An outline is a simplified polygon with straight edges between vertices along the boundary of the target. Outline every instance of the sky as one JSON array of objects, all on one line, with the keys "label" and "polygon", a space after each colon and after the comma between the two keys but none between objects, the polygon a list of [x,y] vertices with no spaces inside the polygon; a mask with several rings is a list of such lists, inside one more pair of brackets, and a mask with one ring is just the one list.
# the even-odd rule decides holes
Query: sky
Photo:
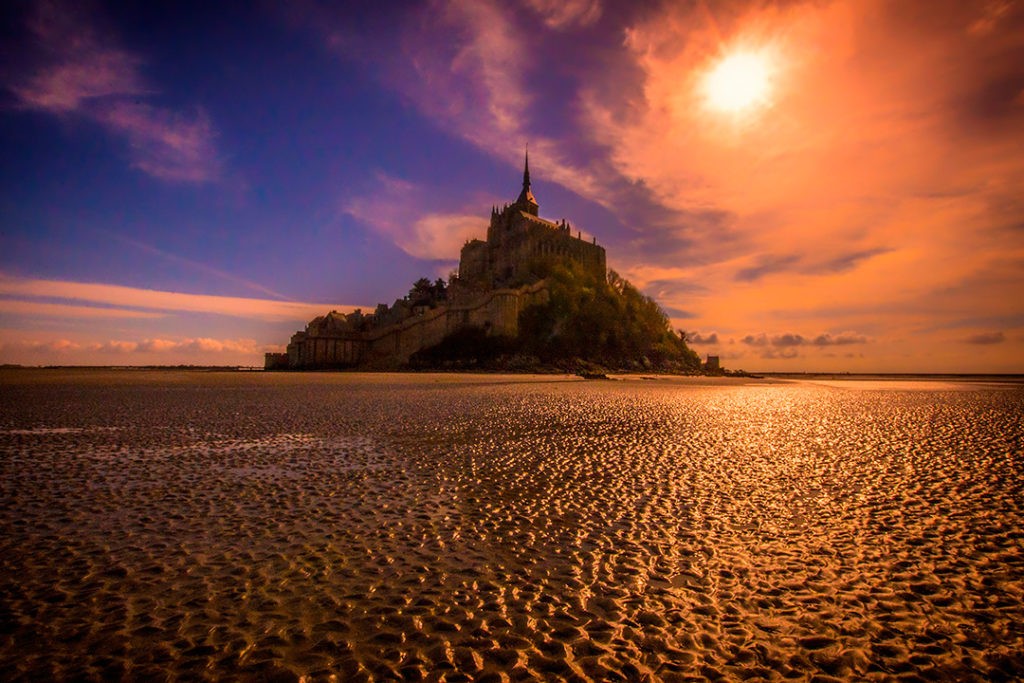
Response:
[{"label": "sky", "polygon": [[696,352],[720,356],[725,367],[758,371],[1024,373],[1024,3],[1020,0],[678,0],[663,2],[592,0],[428,0],[424,2],[107,3],[14,1],[0,10],[0,363],[129,365],[148,364],[258,365],[315,315],[394,302],[420,277],[448,277],[467,238],[484,237],[491,206],[513,201],[519,193],[524,150],[528,143],[532,186],[543,217],[568,220],[607,249],[609,266],[657,300]]}]

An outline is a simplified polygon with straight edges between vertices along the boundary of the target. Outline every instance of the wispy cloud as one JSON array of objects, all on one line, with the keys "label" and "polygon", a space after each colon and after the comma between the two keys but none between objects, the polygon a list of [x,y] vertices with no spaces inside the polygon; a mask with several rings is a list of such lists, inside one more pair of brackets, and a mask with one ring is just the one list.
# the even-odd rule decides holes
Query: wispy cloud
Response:
[{"label": "wispy cloud", "polygon": [[106,319],[129,318],[157,318],[164,317],[164,313],[118,308],[62,304],[39,301],[8,299],[0,299],[0,314],[12,316],[24,316],[69,319]]},{"label": "wispy cloud", "polygon": [[525,4],[539,14],[547,28],[562,30],[588,26],[600,19],[603,9],[601,0],[525,0]]},{"label": "wispy cloud", "polygon": [[970,336],[963,340],[966,343],[974,345],[988,345],[1001,344],[1006,341],[1005,334],[1001,331],[994,331],[975,334]]},{"label": "wispy cloud", "polygon": [[267,287],[261,284],[194,260],[185,258],[158,248],[143,241],[110,231],[102,230],[100,233],[104,236],[127,244],[146,253],[155,255],[172,263],[184,266],[193,271],[211,275],[231,283],[241,285],[249,289],[283,300],[289,300],[288,296]]},{"label": "wispy cloud", "polygon": [[108,317],[151,317],[165,313],[196,313],[271,321],[306,321],[331,309],[347,312],[354,310],[356,306],[297,302],[170,292],[96,283],[19,278],[0,275],[0,310],[10,314],[83,318]]},{"label": "wispy cloud", "polygon": [[0,343],[0,353],[6,358],[12,358],[20,362],[83,364],[117,363],[134,364],[152,363],[157,364],[185,362],[194,363],[225,362],[231,364],[259,364],[261,354],[276,348],[261,344],[252,339],[222,339],[205,337],[191,338],[178,338],[111,339],[97,342],[81,342],[62,338],[41,340],[33,338]]},{"label": "wispy cloud", "polygon": [[375,183],[361,196],[349,197],[340,209],[389,239],[407,253],[417,258],[449,261],[458,258],[460,248],[468,239],[480,237],[487,227],[478,205],[463,213],[429,213],[431,203],[429,193],[417,184],[379,172],[375,176]]},{"label": "wispy cloud", "polygon": [[202,109],[198,109],[191,115],[145,104],[129,102],[114,102],[104,106],[98,107],[91,113],[98,121],[126,137],[130,146],[133,167],[161,180],[200,183],[217,180],[221,173],[221,165],[216,153],[215,142],[216,134],[208,117]]},{"label": "wispy cloud", "polygon": [[736,280],[744,282],[750,282],[758,280],[769,274],[784,272],[789,269],[789,267],[798,262],[799,256],[792,255],[766,255],[758,258],[755,265],[738,270],[735,275]]},{"label": "wispy cloud", "polygon": [[[553,115],[553,108],[571,109],[574,104],[571,91],[551,98],[538,84],[554,75],[552,63],[569,61],[551,52],[573,52],[571,46],[561,44],[565,30],[590,26],[602,16],[602,3],[589,0],[573,0],[567,3],[533,0],[525,5],[491,0],[433,0],[395,15],[387,26],[378,26],[372,38],[352,30],[348,17],[335,15],[328,11],[311,11],[298,21],[319,34],[328,47],[345,58],[361,61],[389,88],[397,92],[423,115],[445,130],[514,167],[521,165],[523,145],[529,141],[531,161],[543,169],[546,182],[555,182],[607,206],[616,207],[616,197],[606,196],[609,165],[599,157],[580,159],[564,136],[545,131],[536,121],[555,122],[564,112]],[[392,34],[384,41],[380,36],[386,32]]]},{"label": "wispy cloud", "polygon": [[215,144],[216,133],[207,115],[199,107],[188,113],[144,102],[158,91],[141,74],[144,59],[117,46],[115,39],[99,28],[97,19],[82,3],[41,2],[34,5],[34,12],[27,22],[35,41],[28,53],[26,70],[14,76],[7,85],[22,107],[64,116],[78,116],[99,124],[125,141],[132,167],[164,181],[199,183],[214,181],[220,178],[222,167]]}]

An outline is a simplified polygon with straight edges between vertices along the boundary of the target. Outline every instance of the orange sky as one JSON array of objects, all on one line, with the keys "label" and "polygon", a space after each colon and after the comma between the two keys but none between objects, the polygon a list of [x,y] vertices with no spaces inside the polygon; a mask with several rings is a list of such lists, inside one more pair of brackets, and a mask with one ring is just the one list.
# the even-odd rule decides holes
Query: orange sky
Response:
[{"label": "orange sky", "polygon": [[[349,16],[303,3],[284,22],[314,48],[325,65],[354,65],[416,121],[451,149],[457,140],[465,160],[419,153],[417,147],[367,149],[379,162],[337,193],[328,220],[401,252],[407,268],[434,277],[448,273],[465,238],[483,235],[490,205],[513,199],[523,143],[527,142],[542,215],[568,218],[607,247],[610,265],[659,301],[701,354],[720,354],[726,366],[750,370],[902,372],[1024,372],[1024,4],[1018,0],[850,0],[627,3],[541,0],[434,0],[394,17],[360,33]],[[259,364],[261,351],[276,347],[313,315],[339,306],[275,301],[276,291],[289,291],[286,262],[273,280],[217,262],[215,270],[231,287],[195,287],[39,272],[5,263],[0,305],[3,361],[109,363],[112,350],[133,361]],[[754,105],[726,112],[709,102],[705,79],[723,59],[740,52],[762,60],[767,83]],[[376,288],[296,292],[298,301],[336,300],[368,306],[400,296],[409,285],[381,251]],[[38,77],[16,92],[22,111],[60,108],[65,119],[76,101],[44,89]],[[226,145],[225,124],[212,104],[188,130],[202,135],[179,166],[212,144]],[[232,172],[231,154],[220,151],[201,173],[153,174],[159,182],[215,183]],[[339,239],[327,248],[344,271],[351,243]],[[309,256],[289,266],[306,279]],[[440,190],[442,182],[461,183],[462,191]]]}]

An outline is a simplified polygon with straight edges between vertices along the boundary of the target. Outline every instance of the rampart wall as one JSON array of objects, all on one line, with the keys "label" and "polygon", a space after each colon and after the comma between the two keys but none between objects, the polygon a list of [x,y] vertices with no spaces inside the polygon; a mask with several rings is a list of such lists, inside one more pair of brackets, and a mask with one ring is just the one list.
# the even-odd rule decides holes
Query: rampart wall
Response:
[{"label": "rampart wall", "polygon": [[548,301],[548,287],[544,280],[516,289],[500,289],[476,295],[466,295],[459,301],[424,312],[389,327],[367,333],[365,351],[361,363],[370,367],[396,367],[406,363],[413,354],[422,349],[438,344],[448,335],[463,327],[474,326],[486,329],[489,334],[515,336],[518,332],[518,318],[521,311],[531,305]]},{"label": "rampart wall", "polygon": [[518,288],[509,288],[477,293],[464,293],[448,304],[425,310],[393,325],[364,332],[351,332],[335,335],[317,335],[297,334],[289,346],[286,361],[282,354],[267,354],[266,368],[280,368],[286,362],[289,369],[302,369],[340,367],[363,367],[375,369],[397,368],[406,363],[413,354],[422,349],[438,344],[448,335],[463,327],[474,326],[486,329],[489,334],[515,336],[518,332],[519,313],[530,305],[546,303],[549,295],[547,284],[544,280]]}]

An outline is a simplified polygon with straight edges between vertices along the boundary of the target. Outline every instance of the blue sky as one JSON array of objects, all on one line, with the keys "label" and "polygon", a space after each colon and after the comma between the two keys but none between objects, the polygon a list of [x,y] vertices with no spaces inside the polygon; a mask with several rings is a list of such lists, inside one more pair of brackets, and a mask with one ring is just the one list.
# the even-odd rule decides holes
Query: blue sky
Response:
[{"label": "blue sky", "polygon": [[[0,14],[0,146],[0,361],[33,364],[254,364],[317,313],[395,300],[420,276],[447,276],[465,239],[483,235],[491,206],[516,198],[525,143],[542,216],[569,221],[608,248],[609,264],[659,301],[700,353],[719,353],[728,367],[782,370],[1024,372],[1024,202],[1024,7],[1009,0],[986,2],[664,2],[439,0],[419,3],[8,3]],[[708,85],[718,66],[736,54],[753,55],[763,70],[758,96],[739,108],[723,108]]]}]

